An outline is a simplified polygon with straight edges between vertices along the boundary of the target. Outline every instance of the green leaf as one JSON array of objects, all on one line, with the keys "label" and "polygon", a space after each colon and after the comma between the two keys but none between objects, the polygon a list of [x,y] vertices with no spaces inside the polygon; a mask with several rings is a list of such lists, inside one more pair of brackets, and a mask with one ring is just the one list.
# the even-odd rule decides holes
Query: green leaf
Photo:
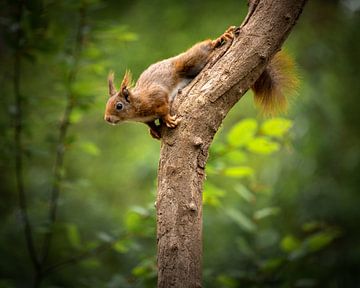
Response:
[{"label": "green leaf", "polygon": [[101,51],[94,45],[88,45],[86,49],[83,52],[83,56],[84,58],[95,59],[99,59],[97,58],[101,57]]},{"label": "green leaf", "polygon": [[238,287],[238,285],[236,279],[233,278],[223,274],[220,274],[216,279],[218,287],[234,288]]},{"label": "green leaf", "polygon": [[242,254],[247,256],[248,257],[253,258],[257,258],[256,253],[252,244],[253,243],[249,243],[244,237],[237,237],[235,240],[237,248],[238,251]]},{"label": "green leaf", "polygon": [[235,125],[234,125],[230,131],[227,136],[228,143],[232,146],[236,147],[240,147],[246,145],[247,143],[253,139],[258,127],[258,122],[254,119],[249,118],[241,121]]},{"label": "green leaf", "polygon": [[84,268],[91,269],[99,268],[101,265],[100,266],[100,261],[94,258],[90,259],[86,259],[82,261],[81,260],[81,264]]},{"label": "green leaf", "polygon": [[237,167],[230,167],[223,170],[223,173],[225,176],[237,178],[241,178],[253,176],[255,172],[253,168],[246,166],[239,166]]},{"label": "green leaf", "polygon": [[228,149],[229,148],[225,145],[221,143],[215,142],[210,148],[210,154],[213,155],[221,155],[226,153]]},{"label": "green leaf", "polygon": [[284,237],[281,242],[280,245],[283,251],[288,253],[292,252],[296,250],[300,247],[301,243],[298,239],[291,235],[288,235]]},{"label": "green leaf", "polygon": [[139,266],[135,267],[132,271],[132,274],[137,277],[141,277],[145,276],[148,272],[148,268],[144,266]]},{"label": "green leaf", "polygon": [[284,137],[284,136],[289,130],[293,125],[293,122],[287,119],[281,118],[274,118],[266,120],[262,125],[261,128],[261,132],[266,135],[275,137],[280,138]]},{"label": "green leaf", "polygon": [[134,276],[139,277],[146,278],[155,276],[156,271],[155,273],[156,268],[155,259],[151,258],[147,258],[142,261],[134,268],[133,267],[132,273]]},{"label": "green leaf", "polygon": [[138,233],[143,231],[143,216],[142,216],[135,212],[131,211],[127,213],[125,219],[125,225],[127,229],[129,232]]},{"label": "green leaf", "polygon": [[82,111],[78,109],[74,109],[70,115],[70,123],[75,124],[77,123],[82,119],[83,113]]},{"label": "green leaf", "polygon": [[145,217],[149,216],[149,210],[144,207],[140,206],[132,206],[130,209],[130,211],[134,212],[140,215]]},{"label": "green leaf", "polygon": [[313,235],[306,239],[306,246],[310,252],[315,252],[324,248],[330,244],[335,239],[340,236],[340,231],[333,229],[334,230],[330,230],[317,233],[318,234]]},{"label": "green leaf", "polygon": [[256,225],[244,214],[241,211],[233,209],[227,209],[226,212],[226,214],[240,226],[240,227],[249,232],[254,232],[256,229]]},{"label": "green leaf", "polygon": [[280,212],[280,208],[276,207],[267,207],[262,209],[261,209],[255,212],[254,215],[254,219],[258,220],[271,216],[278,214]]},{"label": "green leaf", "polygon": [[246,160],[247,162],[247,157],[246,153],[245,153],[241,151],[232,151],[230,152],[225,154],[225,158],[227,161],[227,162],[236,164],[245,162]]},{"label": "green leaf", "polygon": [[73,84],[71,90],[72,88],[72,93],[73,93],[77,96],[85,96],[89,95],[89,82],[81,81],[77,81],[77,82]]},{"label": "green leaf", "polygon": [[271,258],[262,263],[261,268],[263,271],[270,272],[278,268],[283,264],[284,260],[285,259],[279,258]]},{"label": "green leaf", "polygon": [[130,244],[129,240],[125,239],[123,239],[118,241],[114,244],[114,246],[113,247],[115,251],[119,252],[120,253],[125,253],[129,251],[129,248]]},{"label": "green leaf", "polygon": [[256,198],[254,194],[250,191],[243,185],[239,184],[234,187],[234,188],[237,193],[244,199],[248,202],[250,203],[254,203],[256,200]]},{"label": "green leaf", "polygon": [[74,224],[67,224],[66,226],[67,236],[70,243],[72,247],[79,248],[81,245],[80,235],[77,226]]},{"label": "green leaf", "polygon": [[138,38],[137,34],[136,34],[132,32],[126,32],[119,35],[118,34],[117,40],[121,41],[126,42],[136,41]]},{"label": "green leaf", "polygon": [[205,182],[203,196],[203,202],[205,205],[209,205],[215,207],[219,207],[221,203],[220,200],[225,194],[225,192],[219,188],[214,185],[210,184],[209,182]]},{"label": "green leaf", "polygon": [[305,232],[313,232],[318,229],[321,228],[322,224],[321,222],[313,221],[309,221],[311,222],[307,222],[302,225],[302,230]]},{"label": "green leaf", "polygon": [[266,155],[271,154],[279,150],[281,146],[277,143],[270,140],[269,138],[265,137],[257,137],[249,142],[247,145],[247,148],[250,152],[258,154],[262,154]]},{"label": "green leaf", "polygon": [[100,153],[100,151],[98,147],[92,142],[80,142],[79,145],[82,151],[90,155],[94,156],[98,156]]},{"label": "green leaf", "polygon": [[105,242],[108,242],[109,243],[113,241],[113,237],[109,234],[105,232],[99,232],[97,235],[99,239],[100,239]]}]

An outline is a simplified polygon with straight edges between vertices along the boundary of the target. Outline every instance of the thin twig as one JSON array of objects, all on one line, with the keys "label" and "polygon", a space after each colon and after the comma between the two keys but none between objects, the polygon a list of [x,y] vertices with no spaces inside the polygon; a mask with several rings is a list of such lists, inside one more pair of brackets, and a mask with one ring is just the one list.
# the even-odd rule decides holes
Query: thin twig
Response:
[{"label": "thin twig", "polygon": [[79,254],[54,264],[44,269],[44,275],[48,275],[50,273],[60,269],[70,264],[75,264],[79,262],[95,256],[109,249],[114,245],[116,241],[111,241],[113,242],[104,243],[92,249]]},{"label": "thin twig", "polygon": [[27,200],[24,187],[23,170],[22,145],[23,120],[22,107],[22,97],[20,91],[21,65],[21,57],[22,59],[20,42],[23,35],[20,25],[23,15],[23,7],[24,3],[23,1],[19,1],[18,9],[16,17],[17,22],[19,25],[16,37],[15,45],[14,64],[13,85],[15,100],[15,105],[16,111],[14,119],[15,168],[15,175],[21,219],[25,237],[28,252],[35,270],[38,273],[40,269],[40,265],[34,243],[31,225],[27,209]]},{"label": "thin twig", "polygon": [[56,153],[53,174],[53,181],[49,203],[49,225],[48,232],[44,235],[44,239],[42,249],[42,255],[41,264],[44,265],[47,259],[51,245],[52,238],[53,234],[54,224],[57,218],[57,212],[59,195],[61,188],[61,183],[63,179],[62,172],[64,166],[64,162],[66,139],[70,123],[70,118],[73,110],[76,104],[76,100],[72,90],[73,83],[75,82],[78,70],[80,55],[83,47],[84,37],[83,29],[84,31],[86,11],[85,7],[83,4],[79,11],[80,17],[73,54],[74,62],[73,66],[68,75],[67,84],[66,105],[59,129],[59,133],[56,147]]}]

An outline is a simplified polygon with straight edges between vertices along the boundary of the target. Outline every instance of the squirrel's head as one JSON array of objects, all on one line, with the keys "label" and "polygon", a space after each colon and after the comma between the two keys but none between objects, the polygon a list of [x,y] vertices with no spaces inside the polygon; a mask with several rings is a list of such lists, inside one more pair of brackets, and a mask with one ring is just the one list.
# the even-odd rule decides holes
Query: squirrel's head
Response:
[{"label": "squirrel's head", "polygon": [[110,73],[108,77],[109,93],[109,99],[106,105],[105,114],[104,119],[109,123],[114,125],[118,123],[132,118],[134,113],[133,109],[133,105],[131,103],[131,97],[132,99],[131,90],[131,75],[130,71],[126,71],[122,82],[119,91],[116,90],[114,83],[114,73]]}]

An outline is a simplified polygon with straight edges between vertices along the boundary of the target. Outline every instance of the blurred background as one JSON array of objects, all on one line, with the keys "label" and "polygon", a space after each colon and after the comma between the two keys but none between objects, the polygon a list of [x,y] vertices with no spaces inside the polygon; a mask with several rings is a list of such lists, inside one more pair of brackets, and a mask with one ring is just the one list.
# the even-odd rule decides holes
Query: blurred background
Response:
[{"label": "blurred background", "polygon": [[[107,95],[107,73],[114,69],[118,85],[126,69],[131,69],[136,79],[150,63],[178,54],[200,40],[218,37],[229,25],[239,25],[247,11],[246,1],[171,1],[167,0],[107,1],[89,0],[77,1],[32,0],[28,1],[7,1],[0,2],[0,131],[0,287],[156,287],[156,261],[155,212],[156,178],[160,143],[150,137],[146,126],[138,123],[126,123],[115,127],[105,123],[103,116]],[[251,91],[232,109],[216,137],[210,153],[204,195],[204,287],[360,287],[360,139],[359,134],[360,2],[356,0],[330,1],[310,1],[285,44],[285,49],[296,61],[301,81],[297,97],[291,98],[290,113],[269,119],[262,117],[254,106]]]}]

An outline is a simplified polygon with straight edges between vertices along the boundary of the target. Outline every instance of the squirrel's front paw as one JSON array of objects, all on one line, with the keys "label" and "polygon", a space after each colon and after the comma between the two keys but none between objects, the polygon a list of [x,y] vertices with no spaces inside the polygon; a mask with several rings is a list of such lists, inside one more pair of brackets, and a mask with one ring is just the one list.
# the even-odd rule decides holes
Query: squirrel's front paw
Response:
[{"label": "squirrel's front paw", "polygon": [[179,119],[176,115],[172,116],[169,114],[167,115],[163,118],[163,119],[167,127],[171,128],[175,128],[180,122],[180,117]]},{"label": "squirrel's front paw", "polygon": [[234,38],[238,30],[238,27],[234,26],[230,26],[222,35],[215,40],[213,42],[215,47],[217,47],[221,46],[228,41],[232,41]]}]

